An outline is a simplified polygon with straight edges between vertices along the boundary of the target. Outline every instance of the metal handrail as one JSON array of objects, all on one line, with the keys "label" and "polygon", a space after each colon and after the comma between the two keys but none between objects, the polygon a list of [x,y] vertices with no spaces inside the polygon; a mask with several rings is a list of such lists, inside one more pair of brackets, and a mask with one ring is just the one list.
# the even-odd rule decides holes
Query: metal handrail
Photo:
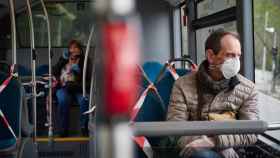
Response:
[{"label": "metal handrail", "polygon": [[182,57],[184,58],[177,58],[171,59],[168,61],[169,63],[176,62],[187,62],[192,65],[193,64],[195,64],[194,61],[193,62],[190,58],[186,58]]},{"label": "metal handrail", "polygon": [[10,14],[11,26],[12,38],[11,36],[12,40],[12,62],[13,64],[17,64],[16,48],[16,28],[15,15],[15,11],[14,2],[13,0],[9,0]]},{"label": "metal handrail", "polygon": [[52,60],[51,46],[51,42],[50,25],[49,18],[46,6],[43,0],[40,0],[41,4],[43,9],[44,15],[46,18],[47,27],[48,35],[48,48],[49,70],[49,98],[48,96],[49,102],[49,123],[48,121],[49,128],[48,135],[50,139],[50,141],[52,141],[53,135],[53,123],[52,116],[53,118],[52,109],[52,65],[51,58]]},{"label": "metal handrail", "polygon": [[269,131],[274,130],[280,130],[280,122],[272,122],[274,123],[269,123],[268,128]]},{"label": "metal handrail", "polygon": [[172,65],[172,63],[177,62],[187,62],[191,65],[195,65],[195,63],[188,57],[184,57],[180,58],[174,58],[167,61],[162,68],[157,76],[155,81],[154,84],[156,84],[164,77],[166,69],[167,69],[169,65]]},{"label": "metal handrail", "polygon": [[207,135],[230,134],[261,134],[268,130],[280,130],[280,123],[274,123],[270,124],[264,121],[240,120],[234,121],[195,121],[161,122],[137,122],[132,124],[131,126],[134,131],[134,135],[139,136],[182,136],[199,135],[203,135],[207,134]]},{"label": "metal handrail", "polygon": [[83,70],[83,81],[82,79],[83,85],[83,97],[86,97],[86,77],[88,59],[90,47],[91,42],[94,31],[94,26],[93,24],[90,31],[90,35],[89,36],[87,45],[86,50],[84,61]]},{"label": "metal handrail", "polygon": [[32,75],[32,82],[31,80],[32,86],[32,95],[33,111],[34,132],[33,139],[35,141],[37,137],[37,100],[36,96],[37,91],[36,82],[36,53],[35,49],[34,28],[33,22],[32,11],[31,7],[30,0],[26,0],[28,14],[29,18],[30,32],[31,55],[31,59]]}]

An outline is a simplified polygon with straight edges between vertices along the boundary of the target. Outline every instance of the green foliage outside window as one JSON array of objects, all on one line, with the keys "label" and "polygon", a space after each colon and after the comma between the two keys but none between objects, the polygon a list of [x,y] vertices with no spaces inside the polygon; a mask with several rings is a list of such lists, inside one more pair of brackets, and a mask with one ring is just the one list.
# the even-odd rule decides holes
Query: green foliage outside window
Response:
[{"label": "green foliage outside window", "polygon": [[[273,42],[273,34],[265,30],[265,21],[267,21],[267,25],[266,28],[274,28],[278,35],[278,39],[280,39],[279,37],[280,33],[280,22],[279,18],[280,14],[280,1],[278,0],[254,0],[254,26],[255,48],[255,62],[256,68],[261,69],[262,67],[263,52],[263,48],[265,45],[267,49],[266,66],[266,70],[270,70],[271,72],[272,62],[272,53],[271,53]],[[278,45],[279,41],[277,44]]]}]

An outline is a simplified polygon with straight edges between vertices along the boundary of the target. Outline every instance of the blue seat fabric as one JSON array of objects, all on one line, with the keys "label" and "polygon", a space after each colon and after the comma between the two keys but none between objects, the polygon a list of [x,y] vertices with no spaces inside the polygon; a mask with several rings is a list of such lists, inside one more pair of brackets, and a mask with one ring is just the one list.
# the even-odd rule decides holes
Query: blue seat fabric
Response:
[{"label": "blue seat fabric", "polygon": [[26,67],[21,65],[17,65],[18,72],[19,76],[30,76],[31,74],[31,70],[27,68]]},{"label": "blue seat fabric", "polygon": [[40,65],[36,70],[36,75],[41,76],[47,74],[48,74],[49,68],[49,66],[47,65]]},{"label": "blue seat fabric", "polygon": [[[21,94],[21,88],[20,84],[16,79],[12,79],[9,84],[3,91],[0,95],[0,108],[6,117],[9,123],[17,136],[18,137],[19,136],[20,126],[20,118]],[[3,149],[10,147],[15,144],[16,141],[10,131],[5,126],[3,122],[2,118],[0,118],[0,150]],[[0,83],[1,85],[6,78],[7,78],[7,74],[0,72]]]},{"label": "blue seat fabric", "polygon": [[149,79],[153,82],[155,81],[158,75],[163,67],[163,65],[156,61],[150,61],[145,63],[144,63],[142,67],[143,67],[143,69],[147,75]]},{"label": "blue seat fabric", "polygon": [[[137,122],[142,122],[161,121],[165,121],[169,103],[169,101],[172,90],[173,85],[175,81],[170,72],[166,71],[164,77],[155,85],[164,103],[164,109],[162,106],[157,96],[154,91],[149,91],[145,100],[135,120]],[[148,140],[151,145],[152,146],[157,147],[161,139],[160,137],[147,137]],[[191,72],[190,70],[181,69],[177,69],[176,71],[180,77],[187,74]],[[138,147],[137,146],[136,151],[137,157],[143,157],[145,155],[142,150]],[[141,95],[144,90],[148,85],[146,81],[144,80],[143,79],[142,85],[143,87],[140,94],[138,95]]]}]

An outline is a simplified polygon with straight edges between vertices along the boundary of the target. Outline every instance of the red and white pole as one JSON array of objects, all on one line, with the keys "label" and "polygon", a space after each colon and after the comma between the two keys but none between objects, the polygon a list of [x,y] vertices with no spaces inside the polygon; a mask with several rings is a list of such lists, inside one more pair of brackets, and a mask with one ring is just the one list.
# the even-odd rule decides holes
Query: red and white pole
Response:
[{"label": "red and white pole", "polygon": [[132,132],[129,126],[129,119],[132,108],[136,101],[136,95],[138,91],[137,86],[139,82],[139,78],[137,76],[140,51],[139,44],[137,18],[133,17],[135,0],[99,0],[95,2],[96,10],[99,21],[99,29],[101,36],[101,54],[103,54],[102,67],[103,71],[102,76],[102,91],[101,96],[103,105],[97,105],[97,152],[97,157],[106,158],[133,158]]}]

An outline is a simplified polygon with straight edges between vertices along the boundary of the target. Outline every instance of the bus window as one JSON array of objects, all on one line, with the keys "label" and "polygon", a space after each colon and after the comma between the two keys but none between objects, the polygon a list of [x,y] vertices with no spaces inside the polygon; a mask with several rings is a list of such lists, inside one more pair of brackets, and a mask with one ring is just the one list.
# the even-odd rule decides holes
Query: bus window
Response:
[{"label": "bus window", "polygon": [[[259,92],[260,109],[261,119],[271,122],[280,121],[279,113],[280,113],[280,64],[279,55],[277,50],[279,43],[277,40],[279,37],[280,24],[278,18],[280,14],[280,5],[279,1],[267,0],[268,1],[256,0],[252,2],[254,2],[254,25],[255,65],[255,78],[256,86],[260,93]],[[279,140],[280,140],[280,134],[278,130],[274,132],[269,132],[270,135]]]},{"label": "bus window", "polygon": [[230,22],[222,24],[209,27],[197,30],[196,33],[196,37],[197,43],[196,41],[197,47],[197,59],[199,65],[205,58],[205,49],[204,45],[205,41],[212,31],[217,30],[217,29],[222,28],[228,31],[238,32],[237,31],[236,25],[236,21],[231,21],[233,22]]},{"label": "bus window", "polygon": [[[82,42],[83,45],[86,45],[87,40],[88,36],[88,32],[90,32],[90,28],[92,24],[88,22],[92,20],[92,14],[93,12],[91,8],[90,2],[46,2],[46,6],[49,13],[52,43],[52,47],[66,47],[69,39],[76,39]],[[34,5],[32,9],[33,14],[35,37],[35,45],[38,47],[47,47],[47,34],[46,23],[45,19],[41,5]],[[28,47],[30,46],[28,23],[28,17],[26,12],[21,12],[17,18],[17,30],[27,30],[25,31],[19,31],[19,41],[21,47]]]},{"label": "bus window", "polygon": [[223,10],[228,8],[236,6],[236,0],[205,0],[199,3],[198,2],[197,11],[197,18],[200,18]]},{"label": "bus window", "polygon": [[30,31],[29,27],[27,11],[22,11],[24,12],[21,12],[19,16],[18,15],[16,19],[17,29],[23,30],[18,32],[18,37],[20,37],[19,40],[19,45],[22,46],[28,47],[29,46],[30,48]]}]

